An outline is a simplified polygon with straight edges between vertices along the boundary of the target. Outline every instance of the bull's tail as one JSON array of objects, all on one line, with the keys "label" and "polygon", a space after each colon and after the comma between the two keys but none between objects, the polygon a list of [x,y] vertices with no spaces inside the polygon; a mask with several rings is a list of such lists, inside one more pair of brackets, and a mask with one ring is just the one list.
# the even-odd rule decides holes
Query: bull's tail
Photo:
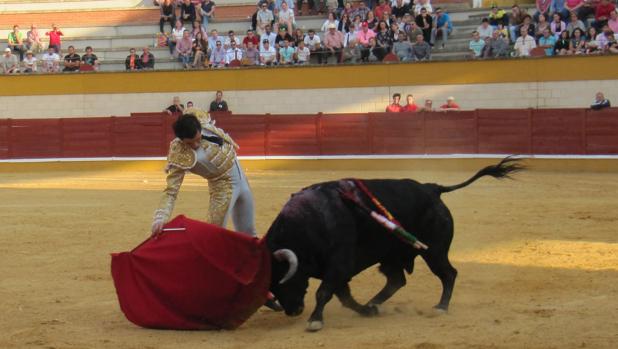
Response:
[{"label": "bull's tail", "polygon": [[464,182],[456,185],[448,186],[436,185],[436,189],[441,193],[446,193],[463,188],[471,184],[481,177],[487,176],[491,176],[498,179],[511,178],[511,174],[524,170],[525,166],[520,163],[521,158],[515,158],[512,156],[508,156],[496,165],[487,166],[479,171],[472,177]]}]

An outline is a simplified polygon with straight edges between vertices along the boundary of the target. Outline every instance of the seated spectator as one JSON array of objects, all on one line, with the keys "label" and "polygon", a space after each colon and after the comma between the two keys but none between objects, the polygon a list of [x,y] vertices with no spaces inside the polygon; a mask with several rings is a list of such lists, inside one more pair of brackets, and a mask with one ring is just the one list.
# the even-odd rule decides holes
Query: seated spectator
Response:
[{"label": "seated spectator", "polygon": [[264,1],[260,6],[260,10],[258,11],[256,17],[257,21],[256,23],[258,35],[259,34],[261,35],[267,32],[267,26],[269,27],[274,20],[274,16],[272,11],[268,9],[268,4]]},{"label": "seated spectator", "polygon": [[327,35],[325,33],[324,42],[326,56],[331,55],[335,56],[337,63],[341,63],[341,54],[343,49],[344,43],[344,36],[342,32],[337,31],[336,26],[330,23]]},{"label": "seated spectator", "polygon": [[595,13],[595,21],[591,24],[599,32],[603,26],[607,24],[610,17],[611,12],[616,10],[615,4],[610,2],[609,0],[600,0],[600,3],[596,6]]},{"label": "seated spectator", "polygon": [[413,15],[417,16],[422,13],[422,9],[426,10],[428,14],[432,14],[433,10],[429,0],[418,0],[420,1],[416,2],[413,10]]},{"label": "seated spectator", "polygon": [[480,37],[480,39],[484,40],[485,38],[492,37],[492,32],[493,34],[494,29],[491,25],[490,27],[489,21],[487,18],[483,18],[482,21],[481,25],[477,27],[477,31]]},{"label": "seated spectator", "polygon": [[603,26],[601,33],[596,36],[596,40],[598,44],[598,47],[600,51],[605,52],[607,48],[608,42],[608,37],[611,32],[608,25],[607,24]]},{"label": "seated spectator", "polygon": [[318,64],[322,64],[322,62],[326,60],[323,50],[320,37],[317,35],[313,29],[310,29],[305,37],[304,42],[306,46],[310,51],[311,56],[316,56],[317,58]]},{"label": "seated spectator", "polygon": [[375,38],[371,38],[370,40],[369,38],[369,47],[365,50],[367,50],[368,54],[366,61],[374,63],[376,62],[380,62],[383,60],[385,52],[384,52],[383,48],[378,46]]},{"label": "seated spectator", "polygon": [[416,41],[412,46],[412,54],[414,61],[425,61],[431,59],[431,48],[428,43],[424,41],[423,35],[417,35]]},{"label": "seated spectator", "polygon": [[218,31],[216,29],[212,29],[214,30],[211,30],[210,34],[207,38],[208,44],[208,48],[206,52],[209,58],[211,51],[216,47],[216,43],[217,41],[221,41],[225,40],[218,35]]},{"label": "seated spectator", "polygon": [[509,36],[511,41],[515,41],[519,35],[519,31],[518,30],[523,22],[526,13],[520,9],[519,5],[513,5],[511,9],[511,13],[509,15]]},{"label": "seated spectator", "polygon": [[52,30],[44,34],[49,37],[49,46],[54,48],[54,50],[59,56],[61,52],[61,38],[64,34],[60,30],[56,24],[52,24]]},{"label": "seated spectator", "polygon": [[224,43],[224,49],[228,50],[231,46],[231,42],[235,42],[237,44],[237,48],[241,46],[241,42],[236,36],[234,30],[230,30],[229,32],[228,30],[228,35],[225,40]]},{"label": "seated spectator", "polygon": [[354,64],[358,63],[361,59],[361,49],[360,44],[359,46],[357,42],[354,38],[354,40],[350,40],[344,48],[342,55],[342,58],[343,62],[348,62]]},{"label": "seated spectator", "polygon": [[573,32],[573,34],[570,40],[569,49],[568,53],[573,55],[584,54],[586,53],[586,39],[584,33],[581,29],[577,28]]},{"label": "seated spectator", "polygon": [[19,54],[19,59],[20,63],[23,60],[26,49],[24,41],[23,35],[19,29],[19,25],[14,25],[12,30],[8,35],[8,45],[14,53]]},{"label": "seated spectator", "polygon": [[390,7],[389,3],[384,0],[379,0],[378,2],[378,6],[375,6],[373,9],[374,14],[376,18],[382,19],[385,12],[390,14],[392,11],[391,7]]},{"label": "seated spectator", "polygon": [[[537,24],[535,30],[535,38],[539,39],[539,38],[543,36],[543,33],[546,28],[550,29],[550,33],[551,35],[551,27],[549,22],[547,22],[547,17],[543,14],[539,14]],[[568,27],[567,25],[567,29],[568,31]]]},{"label": "seated spectator", "polygon": [[529,35],[526,27],[521,29],[520,37],[518,37],[514,45],[515,55],[519,57],[529,57],[532,49],[536,47],[536,43],[533,37]]},{"label": "seated spectator", "polygon": [[431,35],[431,39],[430,43],[433,47],[436,43],[436,39],[441,36],[442,40],[442,44],[437,47],[443,49],[447,45],[448,37],[452,31],[452,23],[450,17],[447,13],[442,10],[442,8],[438,7],[435,12],[435,24],[432,30]]},{"label": "seated spectator", "polygon": [[610,17],[608,21],[608,24],[610,28],[613,33],[618,33],[618,11],[614,10],[615,11],[610,12]]},{"label": "seated spectator", "polygon": [[472,39],[469,43],[469,49],[471,50],[473,59],[474,58],[481,58],[483,50],[485,46],[485,40],[481,40],[480,35],[478,31],[473,31],[472,35]]},{"label": "seated spectator", "polygon": [[176,53],[175,55],[178,57],[178,61],[182,63],[184,69],[188,69],[191,62],[191,58],[193,46],[193,42],[191,39],[189,31],[185,31],[183,34],[183,38],[177,42],[175,49]]},{"label": "seated spectator", "polygon": [[564,7],[566,11],[565,15],[562,19],[570,18],[573,14],[577,15],[577,12],[581,9],[584,4],[584,0],[566,0],[564,3]]},{"label": "seated spectator", "polygon": [[176,22],[176,5],[175,1],[169,0],[165,0],[160,2],[159,9],[160,18],[159,19],[159,25],[160,33],[164,33],[164,24],[167,22],[170,26],[170,30],[173,30]]},{"label": "seated spectator", "polygon": [[363,22],[361,25],[361,30],[357,33],[356,37],[361,50],[361,58],[363,61],[367,61],[370,54],[370,45],[371,47],[370,41],[372,38],[375,42],[375,37],[376,35],[374,31],[370,29],[367,23]]},{"label": "seated spectator", "polygon": [[195,5],[190,1],[192,0],[183,0],[182,4],[180,6],[180,18],[179,18],[183,25],[187,23],[192,23],[196,20],[197,16],[197,13]]},{"label": "seated spectator", "polygon": [[447,99],[446,103],[440,106],[440,110],[443,111],[458,111],[460,110],[460,106],[455,102],[455,98],[451,96],[450,95]]},{"label": "seated spectator", "polygon": [[601,92],[597,92],[595,97],[595,101],[593,103],[590,107],[591,109],[596,110],[604,109],[605,108],[609,108],[611,105],[609,100],[605,98],[603,93]]},{"label": "seated spectator", "polygon": [[4,53],[0,59],[0,67],[2,70],[3,74],[14,74],[19,72],[19,62],[16,55],[12,54],[12,50],[9,48],[5,48]]},{"label": "seated spectator", "polygon": [[194,68],[202,68],[208,65],[204,63],[207,61],[208,43],[204,37],[202,32],[199,32],[193,41],[192,46],[192,62],[194,62],[190,65]]},{"label": "seated spectator", "polygon": [[64,66],[63,71],[66,72],[72,72],[79,71],[79,69],[81,62],[81,56],[75,52],[75,48],[72,45],[68,47],[68,53],[64,58]]},{"label": "seated spectator", "polygon": [[87,46],[85,50],[86,53],[82,56],[81,61],[82,62],[80,66],[91,66],[94,70],[98,70],[99,68],[99,62],[98,58],[93,52],[93,51],[92,47],[88,46]]},{"label": "seated spectator", "polygon": [[617,41],[614,33],[612,32],[611,31],[608,35],[608,39],[607,52],[610,53],[614,54],[618,53],[618,41]]},{"label": "seated spectator", "polygon": [[280,28],[275,40],[275,48],[277,48],[277,49],[281,47],[284,40],[288,40],[288,42],[293,42],[293,37],[289,34],[285,28]]},{"label": "seated spectator", "polygon": [[260,64],[269,66],[272,65],[276,65],[276,58],[277,54],[274,48],[270,44],[269,40],[268,39],[264,39],[262,44],[263,48],[260,52]]},{"label": "seated spectator", "polygon": [[393,48],[392,52],[397,56],[399,60],[403,62],[412,61],[412,48],[410,43],[407,39],[406,35],[402,32],[398,37],[398,41],[393,44]]},{"label": "seated spectator", "polygon": [[586,54],[596,54],[600,53],[598,41],[597,42],[596,38],[598,35],[596,28],[592,26],[588,29],[586,37],[587,38],[586,45]]},{"label": "seated spectator", "polygon": [[392,99],[393,97],[393,99],[392,103],[387,106],[385,111],[388,112],[400,112],[402,111],[402,107],[400,104],[401,93],[394,93]]},{"label": "seated spectator", "polygon": [[367,20],[367,14],[371,11],[366,5],[364,1],[360,1],[362,2],[359,2],[358,7],[354,10],[353,11],[351,17],[353,18],[357,16],[359,16],[361,21],[362,22]]},{"label": "seated spectator", "polygon": [[253,30],[249,29],[248,31],[247,29],[247,35],[243,38],[242,45],[244,49],[247,49],[249,41],[250,42],[252,43],[254,48],[258,47],[259,45],[259,38],[254,34]]},{"label": "seated spectator", "polygon": [[168,39],[168,44],[170,52],[170,55],[176,55],[176,46],[177,42],[181,41],[186,30],[182,25],[182,21],[178,20],[177,19],[176,24],[176,25],[172,31],[171,35]]},{"label": "seated spectator", "polygon": [[551,33],[549,28],[546,28],[543,33],[543,35],[539,40],[538,47],[544,48],[546,56],[552,56],[554,53],[554,47],[557,41],[556,39]]},{"label": "seated spectator", "polygon": [[42,63],[42,71],[49,73],[55,73],[59,71],[59,65],[60,57],[55,51],[54,47],[50,46],[45,54],[44,53],[41,59]]},{"label": "seated spectator", "polygon": [[[494,27],[494,28],[498,26],[498,24],[502,24],[504,26],[508,26],[508,15],[507,15],[505,10],[501,9],[500,9],[495,5],[493,5],[488,16],[489,24]],[[551,3],[551,0],[545,0],[548,1]]]},{"label": "seated spectator", "polygon": [[226,62],[226,51],[222,46],[222,45],[221,41],[217,41],[214,49],[212,49],[210,57],[210,66],[214,68],[220,68],[225,66]]},{"label": "seated spectator", "polygon": [[24,73],[36,73],[37,71],[37,58],[32,54],[34,53],[30,50],[29,49],[26,53],[26,57],[24,58],[22,62],[23,66],[22,71]]},{"label": "seated spectator", "polygon": [[202,21],[201,25],[204,31],[207,31],[207,28],[210,21],[214,18],[216,9],[215,2],[210,0],[203,0],[201,4],[201,6],[199,6],[199,11]]},{"label": "seated spectator", "polygon": [[40,35],[37,28],[34,24],[32,24],[30,29],[31,30],[27,32],[26,44],[26,48],[29,50],[33,51],[34,54],[38,53],[42,51],[43,51],[43,43],[42,43]]},{"label": "seated spectator", "polygon": [[252,66],[261,64],[260,63],[259,50],[255,47],[258,45],[254,45],[252,41],[248,41],[250,42],[247,42],[247,48],[244,50],[243,55],[243,60],[242,58],[243,65]]},{"label": "seated spectator", "polygon": [[210,112],[215,112],[228,111],[228,106],[227,102],[223,99],[223,92],[219,90],[219,91],[216,92],[216,98],[211,103],[209,109]]},{"label": "seated spectator", "polygon": [[353,23],[350,23],[349,27],[349,31],[344,34],[344,48],[348,46],[351,41],[353,41],[357,42],[357,40],[355,26]]},{"label": "seated spectator", "polygon": [[140,63],[141,69],[146,69],[151,70],[149,69],[154,69],[155,62],[155,58],[153,54],[150,52],[148,47],[144,47],[142,55],[140,57]]},{"label": "seated spectator", "polygon": [[306,46],[304,42],[305,41],[300,41],[295,51],[295,59],[297,64],[302,65],[308,64],[310,59],[310,51]]},{"label": "seated spectator", "polygon": [[566,26],[565,22],[561,20],[560,14],[556,13],[554,13],[552,22],[551,22],[550,26],[552,34],[556,39],[560,37],[560,33],[565,30],[566,30]]},{"label": "seated spectator", "polygon": [[230,43],[230,48],[227,49],[225,57],[225,65],[227,66],[233,61],[241,61],[243,57],[242,56],[243,52],[242,51],[238,46],[236,42],[237,41],[232,40]]},{"label": "seated spectator", "polygon": [[426,8],[422,7],[420,10],[420,14],[415,18],[416,23],[421,30],[423,34],[425,42],[430,42],[431,38],[431,34],[433,26],[433,20]]},{"label": "seated spectator", "polygon": [[[565,30],[561,33],[560,37],[556,42],[554,46],[554,51],[555,55],[567,55],[571,53],[570,49],[572,44],[570,39],[569,32]],[[585,44],[585,40],[581,40],[581,42]]]},{"label": "seated spectator", "polygon": [[290,42],[286,39],[284,39],[281,44],[281,46],[279,49],[279,63],[282,65],[290,65],[294,63],[294,55],[295,51],[293,47],[291,45],[290,47]]},{"label": "seated spectator", "polygon": [[405,4],[403,0],[395,0],[396,4],[392,7],[392,11],[391,13],[397,18],[403,18],[405,15],[410,13],[410,7],[409,3]]},{"label": "seated spectator", "polygon": [[509,57],[509,45],[508,40],[502,32],[497,30],[492,33],[492,38],[485,40],[484,44],[483,53],[483,58],[490,58]]},{"label": "seated spectator", "polygon": [[125,62],[125,66],[126,70],[131,71],[135,71],[141,69],[139,56],[136,53],[135,47],[130,49],[130,54],[126,57]]},{"label": "seated spectator", "polygon": [[184,105],[180,102],[180,97],[176,96],[174,97],[173,98],[173,103],[165,109],[163,111],[170,115],[178,114],[183,113],[185,109]]},{"label": "seated spectator", "polygon": [[585,32],[586,28],[584,24],[581,20],[579,20],[576,13],[572,12],[570,15],[570,20],[568,24],[567,25],[566,29],[569,33],[572,37],[574,29],[578,28],[584,32]]},{"label": "seated spectator", "polygon": [[260,50],[264,49],[263,48],[263,41],[265,40],[269,41],[270,47],[275,49],[275,45],[277,37],[277,33],[272,32],[271,29],[270,25],[269,25],[265,27],[265,31],[264,32],[260,37],[260,42],[262,42],[262,47],[260,47]]},{"label": "seated spectator", "polygon": [[[519,27],[518,32],[522,32],[520,31],[525,28],[526,29],[529,36],[531,36],[536,39],[535,34],[536,36],[536,31],[534,23],[532,23],[532,17],[526,14],[524,17],[522,25]],[[550,27],[551,29],[551,24]]]},{"label": "seated spectator", "polygon": [[561,19],[565,19],[568,18],[569,12],[569,11],[565,6],[565,0],[553,0],[551,4],[551,11],[553,14],[557,14],[556,13],[560,15]]},{"label": "seated spectator", "polygon": [[294,11],[289,7],[286,1],[282,1],[280,9],[278,19],[279,27],[285,27],[288,33],[294,30],[296,24],[294,15]]},{"label": "seated spectator", "polygon": [[415,112],[419,109],[415,102],[414,98],[412,94],[410,94],[406,96],[407,103],[406,105],[402,107],[401,112]]}]

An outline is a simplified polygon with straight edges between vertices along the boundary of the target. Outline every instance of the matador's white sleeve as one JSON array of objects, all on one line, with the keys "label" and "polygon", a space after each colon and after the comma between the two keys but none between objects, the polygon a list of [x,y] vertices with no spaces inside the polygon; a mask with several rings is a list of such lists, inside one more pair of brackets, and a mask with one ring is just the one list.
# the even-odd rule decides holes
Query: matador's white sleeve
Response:
[{"label": "matador's white sleeve", "polygon": [[154,223],[161,222],[165,223],[169,220],[175,204],[176,199],[184,178],[186,170],[171,165],[166,179],[167,185],[162,194],[158,207],[155,212],[153,221]]}]

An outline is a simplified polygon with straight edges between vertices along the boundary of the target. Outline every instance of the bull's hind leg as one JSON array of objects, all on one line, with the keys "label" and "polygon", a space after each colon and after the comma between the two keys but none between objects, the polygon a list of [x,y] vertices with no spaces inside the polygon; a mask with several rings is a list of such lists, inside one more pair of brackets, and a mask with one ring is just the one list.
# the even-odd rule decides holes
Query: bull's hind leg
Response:
[{"label": "bull's hind leg", "polygon": [[403,268],[399,265],[382,264],[380,267],[380,271],[386,276],[387,280],[385,285],[381,291],[369,301],[367,305],[374,307],[381,304],[390,298],[401,288],[406,284],[405,274],[404,276]]},{"label": "bull's hind leg", "polygon": [[374,316],[378,314],[377,306],[371,305],[362,305],[357,302],[353,297],[349,288],[349,284],[347,284],[343,287],[342,287],[335,293],[341,302],[343,306],[353,310],[361,315],[366,316]]},{"label": "bull's hind leg", "polygon": [[433,254],[426,254],[422,255],[430,269],[441,281],[443,289],[440,301],[435,307],[437,309],[447,311],[454,287],[455,280],[457,275],[457,270],[451,265],[446,251],[445,253]]}]

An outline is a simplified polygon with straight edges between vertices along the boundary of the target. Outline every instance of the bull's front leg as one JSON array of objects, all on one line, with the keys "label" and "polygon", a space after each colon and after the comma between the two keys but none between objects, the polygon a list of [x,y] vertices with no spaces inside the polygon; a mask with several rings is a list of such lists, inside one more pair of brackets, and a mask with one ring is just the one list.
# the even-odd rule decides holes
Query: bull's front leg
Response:
[{"label": "bull's front leg", "polygon": [[362,305],[357,302],[353,297],[350,290],[348,282],[342,287],[335,293],[341,302],[343,306],[353,310],[361,315],[366,316],[374,316],[378,314],[378,310],[376,306],[372,305]]},{"label": "bull's front leg", "polygon": [[307,331],[315,332],[321,330],[323,327],[323,311],[325,306],[332,298],[334,292],[334,288],[332,284],[324,279],[320,285],[316,293],[316,304],[315,308],[310,317],[308,321],[307,327]]}]

